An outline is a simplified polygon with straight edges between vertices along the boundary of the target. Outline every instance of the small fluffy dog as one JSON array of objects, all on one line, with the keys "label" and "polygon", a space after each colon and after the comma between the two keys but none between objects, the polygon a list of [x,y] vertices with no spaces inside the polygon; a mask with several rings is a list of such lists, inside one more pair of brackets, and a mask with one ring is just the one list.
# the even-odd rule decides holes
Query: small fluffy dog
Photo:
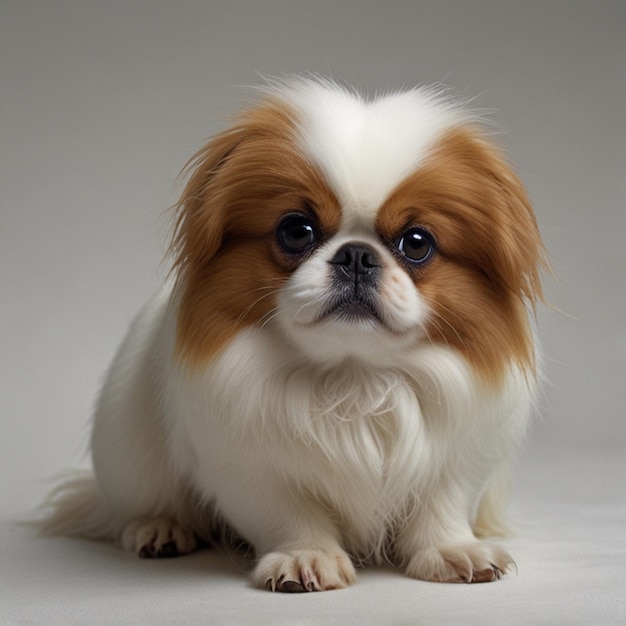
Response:
[{"label": "small fluffy dog", "polygon": [[525,431],[535,380],[534,341],[527,312],[541,296],[539,273],[543,250],[534,215],[522,185],[482,132],[474,116],[436,91],[422,88],[368,99],[324,80],[294,79],[265,88],[255,105],[241,113],[233,127],[212,139],[190,162],[188,182],[177,208],[172,278],[135,320],[110,369],[97,406],[91,445],[95,474],[66,484],[56,495],[47,531],[113,539],[144,557],[183,555],[224,526],[253,546],[256,558],[251,576],[255,585],[279,592],[339,589],[356,581],[354,563],[387,560],[403,568],[408,576],[432,581],[479,582],[496,580],[514,563],[509,555],[483,537],[501,533],[508,458]]}]

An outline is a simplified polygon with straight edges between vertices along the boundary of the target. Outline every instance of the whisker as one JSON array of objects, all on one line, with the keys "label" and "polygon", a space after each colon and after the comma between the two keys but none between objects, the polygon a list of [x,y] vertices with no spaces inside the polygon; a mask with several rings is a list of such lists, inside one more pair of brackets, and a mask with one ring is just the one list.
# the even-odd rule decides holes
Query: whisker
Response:
[{"label": "whisker", "polygon": [[236,321],[236,326],[248,315],[250,311],[262,301],[267,298],[271,297],[279,292],[279,288],[272,286],[268,286],[259,287],[247,293],[250,295],[260,291],[267,290],[267,292],[259,297],[255,300],[247,307],[243,310],[239,316]]},{"label": "whisker", "polygon": [[306,309],[306,308],[311,306],[316,303],[312,302],[306,302],[293,314],[289,328],[290,332],[291,331],[294,324],[296,324],[296,319],[300,313]]},{"label": "whisker", "polygon": [[[441,327],[433,318],[429,319],[429,323],[439,332],[441,337],[447,346],[450,347],[450,343],[448,339],[443,331]],[[436,347],[436,343],[428,329],[428,328],[424,323],[421,326],[427,339],[431,346]],[[462,343],[462,338],[459,338],[461,341]]]},{"label": "whisker", "polygon": [[258,330],[261,331],[278,315],[279,309],[276,307],[269,311],[259,320],[260,324]]},{"label": "whisker", "polygon": [[[450,323],[444,316],[437,312],[433,311],[429,320],[441,334],[445,337],[443,327],[437,322],[443,322],[450,330],[451,329],[462,346],[465,343],[463,338],[453,324]],[[455,314],[452,310],[442,307],[449,313],[455,316],[461,321],[461,317]],[[446,339],[446,342],[449,346],[449,343]]]}]

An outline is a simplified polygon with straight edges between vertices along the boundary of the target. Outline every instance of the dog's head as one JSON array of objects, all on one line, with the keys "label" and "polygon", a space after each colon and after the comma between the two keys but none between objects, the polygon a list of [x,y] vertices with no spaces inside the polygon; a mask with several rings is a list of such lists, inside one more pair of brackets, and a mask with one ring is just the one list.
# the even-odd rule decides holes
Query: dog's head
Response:
[{"label": "dog's head", "polygon": [[465,112],[431,90],[418,89],[367,100],[339,86],[321,81],[297,80],[265,91],[261,101],[241,114],[232,128],[214,138],[190,163],[190,177],[180,203],[174,245],[180,302],[177,345],[181,357],[197,364],[212,358],[245,327],[272,328],[286,344],[306,358],[332,363],[353,357],[377,366],[396,366],[425,344],[447,346],[461,353],[478,372],[491,380],[500,377],[510,362],[532,369],[533,353],[525,305],[540,296],[539,273],[543,251],[532,209],[519,180]]}]

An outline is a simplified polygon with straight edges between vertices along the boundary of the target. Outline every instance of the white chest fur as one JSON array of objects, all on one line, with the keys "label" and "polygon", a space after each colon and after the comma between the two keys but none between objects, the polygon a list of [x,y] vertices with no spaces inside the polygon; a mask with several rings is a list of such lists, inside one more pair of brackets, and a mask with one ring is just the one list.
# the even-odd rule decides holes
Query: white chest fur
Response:
[{"label": "white chest fur", "polygon": [[[380,370],[367,364],[347,361],[329,370],[303,362],[284,342],[277,341],[272,328],[245,331],[208,368],[192,373],[174,366],[165,397],[172,458],[207,500],[214,500],[219,510],[242,534],[255,536],[255,514],[262,502],[287,494],[295,506],[323,508],[337,522],[345,541],[357,554],[381,554],[387,534],[443,481],[462,481],[469,500],[477,499],[487,464],[491,466],[507,453],[518,420],[513,417],[522,387],[512,377],[504,391],[488,392],[479,389],[463,359],[445,348],[425,348],[411,356],[412,363],[401,368]],[[486,428],[491,435],[483,440],[481,434]]]}]

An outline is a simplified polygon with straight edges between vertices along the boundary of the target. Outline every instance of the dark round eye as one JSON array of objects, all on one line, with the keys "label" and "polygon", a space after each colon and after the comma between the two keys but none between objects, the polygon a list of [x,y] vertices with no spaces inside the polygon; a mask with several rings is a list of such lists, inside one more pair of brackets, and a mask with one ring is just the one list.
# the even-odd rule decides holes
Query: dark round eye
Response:
[{"label": "dark round eye", "polygon": [[277,236],[279,243],[285,251],[296,254],[303,252],[316,242],[316,231],[311,218],[304,214],[287,214],[279,223],[277,229]]},{"label": "dark round eye", "polygon": [[417,264],[421,264],[427,262],[432,256],[435,251],[434,239],[430,233],[422,228],[415,227],[406,231],[397,241],[397,248],[404,257],[411,262]]}]

